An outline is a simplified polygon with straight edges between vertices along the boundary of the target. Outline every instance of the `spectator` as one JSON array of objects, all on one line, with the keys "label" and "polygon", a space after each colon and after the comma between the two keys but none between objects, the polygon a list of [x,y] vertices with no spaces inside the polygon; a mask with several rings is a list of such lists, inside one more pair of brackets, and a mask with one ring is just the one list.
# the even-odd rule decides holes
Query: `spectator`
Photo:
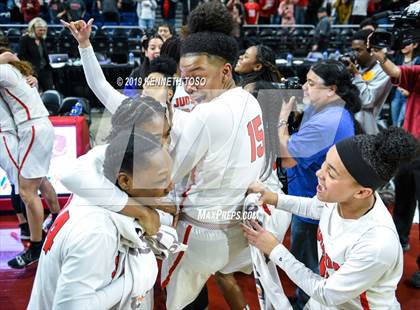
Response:
[{"label": "spectator", "polygon": [[312,0],[308,2],[308,6],[307,9],[305,22],[308,24],[317,25],[318,21],[318,16],[317,18],[318,12],[323,3],[323,1],[321,0]]},{"label": "spectator", "polygon": [[182,22],[184,26],[187,22],[187,19],[190,12],[197,7],[200,2],[200,0],[182,0],[183,8],[183,18]]},{"label": "spectator", "polygon": [[42,18],[36,17],[28,24],[28,33],[20,38],[18,57],[22,60],[25,60],[31,63],[37,76],[40,90],[43,91],[54,88],[52,74],[52,69],[49,63],[48,51],[46,50],[45,40],[47,32],[47,24]]},{"label": "spectator", "polygon": [[284,25],[293,25],[295,24],[294,11],[294,7],[293,0],[284,0],[280,2],[278,9],[278,13],[281,17],[281,24]]},{"label": "spectator", "polygon": [[82,0],[67,0],[64,4],[65,10],[62,12],[56,17],[61,18],[63,17],[66,21],[75,21],[79,20],[83,18],[86,12],[86,5],[84,1]]},{"label": "spectator", "polygon": [[150,73],[150,62],[159,56],[160,56],[160,50],[163,44],[163,39],[158,35],[156,34],[149,37],[145,37],[142,41],[142,52],[144,52],[144,60],[141,66],[137,67],[131,72],[129,80],[135,82],[131,84],[126,84],[124,91],[125,96],[134,97],[138,95],[138,90],[143,88],[143,82]]},{"label": "spectator", "polygon": [[50,22],[54,24],[58,24],[59,22],[60,16],[64,15],[62,13],[64,10],[64,6],[62,0],[50,0],[48,6],[49,10]]},{"label": "spectator", "polygon": [[[404,120],[406,105],[406,99],[410,93],[406,90],[400,87],[395,90],[391,104],[391,110],[392,126],[401,126]],[[394,63],[398,65],[410,66],[415,65],[420,65],[420,57],[416,56],[418,44],[416,43],[410,43],[402,48],[399,54],[397,54]]]},{"label": "spectator", "polygon": [[305,24],[305,17],[308,4],[308,0],[295,0],[295,16],[296,24]]},{"label": "spectator", "polygon": [[177,4],[177,0],[158,0],[157,2],[160,7],[161,11],[161,15],[164,22],[168,24],[173,28],[175,28],[176,16]]},{"label": "spectator", "polygon": [[316,27],[315,32],[315,43],[312,48],[313,51],[322,51],[320,52],[327,50],[329,42],[329,38],[331,30],[331,26],[330,22],[329,17],[327,14],[327,10],[325,7],[321,7],[318,11],[318,17],[319,21]]},{"label": "spectator", "polygon": [[[315,174],[325,160],[326,153],[331,146],[341,140],[359,133],[357,123],[354,119],[354,113],[360,110],[359,90],[351,82],[351,77],[344,65],[336,61],[318,62],[309,70],[306,82],[303,86],[304,96],[303,102],[310,104],[305,110],[301,125],[296,133],[289,135],[288,128],[288,120],[293,107],[292,102],[282,104],[278,125],[278,129],[280,145],[281,163],[283,168],[287,168],[288,188],[288,194],[293,196],[314,197],[318,181]],[[317,237],[318,222],[310,219],[293,215],[291,229],[291,251],[297,259],[314,272],[318,273]],[[308,300],[308,296],[298,288],[297,293],[297,305],[299,309],[303,308]]]},{"label": "spectator", "polygon": [[153,28],[154,27],[156,8],[157,8],[157,4],[155,0],[139,0],[137,6],[137,13],[139,20],[139,26],[142,30],[149,29]]},{"label": "spectator", "polygon": [[25,23],[29,23],[32,19],[39,16],[41,8],[40,9],[40,4],[39,0],[22,0],[21,3],[21,9]]},{"label": "spectator", "polygon": [[351,17],[351,23],[354,24],[359,24],[366,18],[367,14],[368,4],[369,0],[353,0],[352,12]]},{"label": "spectator", "polygon": [[367,18],[360,23],[360,28],[361,30],[365,30],[376,31],[376,30],[378,27],[378,23],[374,20],[371,18]]},{"label": "spectator", "polygon": [[255,45],[248,48],[240,57],[235,67],[235,71],[241,78],[239,85],[244,87],[249,84],[259,81],[265,81],[275,83],[281,83],[282,76],[278,70],[276,64],[276,56],[274,52],[270,47],[263,45]]},{"label": "spectator", "polygon": [[119,23],[120,19],[119,8],[121,8],[122,2],[122,0],[98,0],[96,1],[98,10],[101,10],[105,22],[112,22]]},{"label": "spectator", "polygon": [[254,0],[249,0],[248,2],[244,4],[245,14],[245,23],[251,25],[253,25],[258,24],[260,11],[260,5]]},{"label": "spectator", "polygon": [[232,16],[233,22],[233,26],[234,28],[232,32],[232,35],[237,41],[240,49],[243,48],[244,43],[243,42],[242,30],[243,18],[244,8],[242,4],[239,0],[229,0],[229,1],[226,5],[227,8]]},{"label": "spectator", "polygon": [[158,35],[162,38],[164,42],[175,35],[174,30],[174,29],[171,24],[167,23],[162,23],[158,25],[158,32],[157,30]]},{"label": "spectator", "polygon": [[[395,178],[395,198],[394,221],[402,244],[408,244],[408,236],[412,223],[416,207],[416,202],[420,204],[420,156],[415,161],[408,163],[400,169]],[[389,60],[383,50],[377,50],[373,48],[372,53],[375,58],[380,64],[385,73],[390,77],[393,84],[406,89],[409,93],[406,105],[406,113],[403,128],[408,132],[412,134],[418,139],[420,138],[420,65],[406,66],[398,66]],[[410,281],[413,286],[420,289],[420,254],[417,259],[418,271],[414,273]]]},{"label": "spectator", "polygon": [[351,0],[336,0],[333,4],[333,8],[335,8],[336,12],[336,22],[339,24],[348,24],[349,22],[352,10],[352,4]]},{"label": "spectator", "polygon": [[276,12],[279,5],[278,1],[276,0],[259,0],[260,10],[258,23],[261,24],[271,24],[271,18]]},{"label": "spectator", "polygon": [[367,39],[371,31],[367,30],[358,31],[353,37],[352,44],[352,49],[356,57],[358,67],[350,61],[349,70],[354,74],[353,83],[356,85],[360,92],[360,98],[362,102],[362,110],[356,115],[356,119],[360,122],[363,129],[367,134],[377,134],[379,131],[376,120],[391,89],[391,83],[389,78],[375,59],[367,49]]}]

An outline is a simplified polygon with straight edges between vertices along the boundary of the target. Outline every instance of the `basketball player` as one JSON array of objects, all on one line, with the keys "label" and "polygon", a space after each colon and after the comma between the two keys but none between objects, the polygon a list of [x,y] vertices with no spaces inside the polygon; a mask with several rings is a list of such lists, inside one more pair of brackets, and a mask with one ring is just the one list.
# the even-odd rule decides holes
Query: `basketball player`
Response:
[{"label": "basketball player", "polygon": [[11,202],[17,216],[19,224],[21,240],[29,240],[30,236],[29,227],[26,219],[24,215],[24,205],[19,195],[18,179],[19,161],[17,156],[18,152],[18,139],[15,125],[13,119],[7,106],[0,97],[0,166],[5,172],[9,181],[10,181],[12,189],[11,196]]},{"label": "basketball player", "polygon": [[[81,197],[75,196],[54,223],[44,244],[29,304],[27,309],[109,309],[116,305],[118,309],[138,309],[145,295],[154,285],[158,270],[155,256],[145,241],[138,234],[140,227],[133,218],[124,216],[87,203]],[[106,178],[132,197],[161,197],[166,195],[170,187],[170,172],[172,161],[167,151],[162,148],[159,142],[149,133],[136,129],[136,134],[133,130],[120,132],[114,136],[106,150],[103,172]]]},{"label": "basketball player", "polygon": [[415,138],[400,128],[391,128],[376,135],[360,135],[346,139],[331,147],[321,168],[317,173],[318,184],[316,197],[310,198],[282,195],[266,191],[259,183],[250,187],[250,192],[258,192],[262,194],[260,201],[275,205],[279,208],[296,214],[320,220],[317,239],[320,256],[320,275],[315,274],[301,263],[295,259],[293,255],[268,232],[254,222],[254,230],[244,226],[243,228],[250,243],[269,255],[271,260],[283,269],[294,283],[304,290],[311,298],[305,308],[310,309],[329,309],[338,307],[345,309],[400,309],[400,305],[396,299],[395,292],[403,271],[403,255],[397,232],[391,216],[376,190],[389,182],[400,164],[414,159],[419,152],[419,145]]},{"label": "basketball player", "polygon": [[[9,109],[2,99],[0,97],[0,166],[5,172],[11,184],[11,202],[16,214],[18,220],[20,232],[20,238],[22,241],[30,239],[30,232],[26,217],[26,211],[22,200],[19,194],[18,179],[19,161],[17,157],[18,151],[18,139],[15,125]],[[0,55],[0,64],[6,64],[13,61],[19,61],[17,56],[10,52],[5,52]],[[26,78],[27,83],[32,87],[37,87],[37,79],[31,75]]]},{"label": "basketball player", "polygon": [[[229,36],[232,24],[230,15],[224,6],[218,3],[212,2],[199,7],[190,19],[190,36],[183,42],[180,65],[182,78],[204,80],[207,82],[203,84],[188,83],[186,89],[194,101],[201,104],[188,114],[175,109],[171,135],[173,144],[174,164],[173,182],[179,182],[184,176],[189,175],[188,190],[184,192],[181,204],[181,219],[177,228],[180,239],[189,245],[188,251],[183,255],[171,258],[163,265],[162,284],[167,290],[167,307],[179,309],[184,307],[194,300],[205,284],[210,275],[220,271],[219,275],[228,279],[222,288],[231,308],[242,309],[247,305],[242,296],[235,300],[231,297],[238,294],[239,288],[230,274],[237,271],[251,272],[250,260],[243,261],[242,256],[249,257],[249,249],[239,227],[240,220],[233,221],[213,215],[219,210],[229,213],[241,210],[247,186],[259,177],[264,161],[264,135],[261,110],[255,98],[241,88],[236,88],[232,76],[232,67],[237,55],[237,48],[235,40]],[[84,27],[76,30],[75,24],[69,24],[75,28],[71,31],[78,41],[85,73],[93,78],[87,79],[88,83],[103,83],[98,78],[98,67]],[[115,111],[121,101],[121,94],[112,96],[109,89],[100,94],[104,99],[104,104],[111,112]],[[199,218],[199,209],[205,210],[207,221]],[[94,63],[97,71],[91,70]]]},{"label": "basketball player", "polygon": [[18,61],[0,65],[0,95],[12,113],[19,140],[18,148],[19,168],[19,191],[27,210],[28,220],[31,233],[30,239],[31,243],[29,248],[7,263],[11,268],[22,268],[38,260],[41,251],[42,241],[42,224],[44,215],[41,201],[38,195],[39,189],[47,202],[54,217],[59,213],[59,206],[55,191],[51,184],[45,177],[48,172],[54,140],[54,130],[48,118],[48,112],[44,106],[36,88],[31,88],[27,83],[25,77],[33,73],[30,64]]}]

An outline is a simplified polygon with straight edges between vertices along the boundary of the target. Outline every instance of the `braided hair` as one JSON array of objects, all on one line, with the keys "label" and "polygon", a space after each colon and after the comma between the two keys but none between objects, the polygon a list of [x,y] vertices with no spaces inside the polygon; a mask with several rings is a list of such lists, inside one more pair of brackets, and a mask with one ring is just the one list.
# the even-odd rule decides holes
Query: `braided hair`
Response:
[{"label": "braided hair", "polygon": [[256,48],[256,63],[262,65],[261,70],[251,72],[243,75],[243,79],[240,86],[244,86],[250,83],[256,82],[261,80],[264,81],[277,83],[281,82],[282,78],[281,74],[277,68],[276,63],[276,57],[274,51],[269,47],[265,45],[260,44],[255,46]]},{"label": "braided hair", "polygon": [[136,125],[149,123],[157,117],[166,118],[165,108],[157,101],[150,97],[142,96],[143,97],[129,98],[125,99],[121,104],[113,115],[111,121],[112,128],[107,140],[110,141],[116,137],[121,131],[131,131]]},{"label": "braided hair", "polygon": [[254,83],[250,84],[249,83],[247,88],[250,89],[251,94],[256,98],[261,108],[263,120],[264,132],[265,153],[266,153],[264,166],[261,176],[261,180],[264,181],[271,175],[273,166],[279,156],[279,144],[277,128],[278,116],[280,114],[281,104],[278,104],[279,98],[279,90],[275,84],[267,81],[260,80]]},{"label": "braided hair", "polygon": [[[132,176],[133,174],[133,167],[140,165],[143,167],[147,167],[151,158],[154,154],[162,149],[160,144],[153,135],[140,129],[136,128],[136,130],[123,130],[116,134],[110,141],[109,145],[106,150],[104,163],[103,166],[103,170],[105,177],[120,188],[117,179],[119,172],[123,171]],[[136,163],[133,162],[135,158]]]}]

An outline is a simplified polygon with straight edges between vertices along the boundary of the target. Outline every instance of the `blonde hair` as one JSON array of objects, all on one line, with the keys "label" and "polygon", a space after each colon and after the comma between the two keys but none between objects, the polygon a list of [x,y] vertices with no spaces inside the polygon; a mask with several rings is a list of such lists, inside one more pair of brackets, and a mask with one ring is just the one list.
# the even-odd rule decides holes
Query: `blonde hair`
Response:
[{"label": "blonde hair", "polygon": [[[42,18],[38,17],[36,17],[29,22],[28,27],[28,35],[33,38],[35,38],[35,28],[37,28],[39,27],[47,29],[47,23]],[[43,39],[47,38],[46,37],[46,34],[44,34]]]}]

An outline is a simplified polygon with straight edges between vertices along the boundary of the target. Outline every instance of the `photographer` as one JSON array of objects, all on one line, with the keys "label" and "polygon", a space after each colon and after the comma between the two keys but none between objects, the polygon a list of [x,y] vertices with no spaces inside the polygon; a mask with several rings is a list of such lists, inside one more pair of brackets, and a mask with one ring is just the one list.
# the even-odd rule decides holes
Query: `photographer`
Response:
[{"label": "photographer", "polygon": [[[303,102],[309,104],[305,111],[298,132],[290,135],[288,131],[288,120],[293,107],[293,100],[282,104],[278,125],[278,132],[282,167],[287,168],[288,188],[288,194],[295,196],[312,197],[316,194],[318,181],[315,172],[319,170],[325,159],[327,150],[335,143],[341,140],[355,135],[360,131],[354,118],[354,113],[358,112],[361,106],[358,89],[351,82],[351,76],[343,63],[331,61],[320,62],[312,66],[307,75],[307,80],[303,87],[304,96]],[[316,236],[318,227],[318,221],[294,215],[291,224],[291,251],[296,258],[314,272],[318,273],[318,260]],[[308,300],[308,296],[299,288],[296,293],[298,309],[302,309]]]},{"label": "photographer", "polygon": [[[394,221],[403,247],[408,244],[408,238],[416,206],[416,200],[420,202],[420,157],[416,160],[401,167],[395,178],[395,196]],[[420,138],[420,65],[406,66],[398,66],[388,59],[384,50],[379,50],[372,48],[372,54],[381,66],[385,73],[390,77],[393,84],[406,90],[409,92],[406,104],[406,113],[403,128],[418,139]],[[420,289],[420,269],[411,277],[411,284]],[[420,255],[417,260],[418,267],[420,268]]]},{"label": "photographer", "polygon": [[357,32],[353,37],[352,44],[352,48],[358,67],[349,59],[349,63],[348,70],[354,74],[353,83],[360,91],[360,97],[362,104],[362,108],[360,112],[356,114],[356,119],[360,122],[363,129],[367,134],[376,134],[380,131],[377,126],[376,119],[381,110],[384,103],[392,87],[390,79],[377,62],[375,58],[369,52],[367,46],[367,38],[373,32],[369,30],[364,30]]}]

